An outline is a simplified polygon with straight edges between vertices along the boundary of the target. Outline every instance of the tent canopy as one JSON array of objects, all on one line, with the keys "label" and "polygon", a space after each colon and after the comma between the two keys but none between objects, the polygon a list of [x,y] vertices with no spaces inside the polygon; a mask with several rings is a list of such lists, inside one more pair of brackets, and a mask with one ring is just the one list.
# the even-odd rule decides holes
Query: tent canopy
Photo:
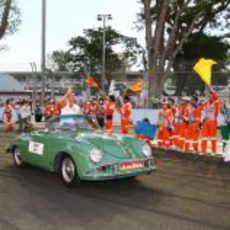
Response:
[{"label": "tent canopy", "polygon": [[21,83],[16,79],[12,76],[6,73],[0,73],[0,92],[21,92],[25,91],[25,89],[22,83]]}]

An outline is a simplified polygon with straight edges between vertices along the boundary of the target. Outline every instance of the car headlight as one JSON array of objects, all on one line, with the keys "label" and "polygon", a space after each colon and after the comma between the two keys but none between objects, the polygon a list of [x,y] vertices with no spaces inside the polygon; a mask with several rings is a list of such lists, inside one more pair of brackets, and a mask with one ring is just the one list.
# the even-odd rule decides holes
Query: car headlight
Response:
[{"label": "car headlight", "polygon": [[144,146],[143,144],[142,151],[144,155],[144,156],[149,157],[153,156],[152,155],[152,151],[151,147],[147,144],[145,144]]},{"label": "car headlight", "polygon": [[98,149],[94,148],[96,149],[92,149],[89,153],[90,158],[93,162],[97,163],[101,161],[102,157],[102,152]]}]

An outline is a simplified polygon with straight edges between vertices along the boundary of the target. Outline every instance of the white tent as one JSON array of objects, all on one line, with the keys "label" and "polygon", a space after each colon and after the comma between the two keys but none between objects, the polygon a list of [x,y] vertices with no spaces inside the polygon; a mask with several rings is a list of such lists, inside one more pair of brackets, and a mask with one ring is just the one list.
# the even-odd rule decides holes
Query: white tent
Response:
[{"label": "white tent", "polygon": [[16,79],[12,76],[6,73],[0,73],[0,92],[24,92],[25,90],[25,89],[22,83],[21,83]]}]

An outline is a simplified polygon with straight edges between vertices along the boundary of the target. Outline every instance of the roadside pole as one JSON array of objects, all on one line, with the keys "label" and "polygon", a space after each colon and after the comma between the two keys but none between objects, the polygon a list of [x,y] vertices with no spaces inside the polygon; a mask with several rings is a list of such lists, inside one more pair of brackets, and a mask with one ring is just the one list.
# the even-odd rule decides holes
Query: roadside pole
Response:
[{"label": "roadside pole", "polygon": [[42,83],[42,94],[41,101],[43,106],[45,105],[46,87],[46,76],[45,72],[46,68],[46,0],[42,0],[42,34],[41,55],[41,65]]}]

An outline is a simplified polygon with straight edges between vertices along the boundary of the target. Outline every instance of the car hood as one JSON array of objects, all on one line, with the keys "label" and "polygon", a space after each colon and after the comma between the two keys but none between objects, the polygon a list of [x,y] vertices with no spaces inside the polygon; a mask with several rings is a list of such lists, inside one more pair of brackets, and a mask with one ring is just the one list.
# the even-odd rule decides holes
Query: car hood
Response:
[{"label": "car hood", "polygon": [[124,135],[116,134],[106,134],[98,133],[94,132],[96,133],[81,133],[77,134],[75,138],[79,141],[84,142],[86,142],[103,151],[103,153],[119,159],[128,159],[133,158],[135,157],[133,152],[125,141],[125,139]]}]

